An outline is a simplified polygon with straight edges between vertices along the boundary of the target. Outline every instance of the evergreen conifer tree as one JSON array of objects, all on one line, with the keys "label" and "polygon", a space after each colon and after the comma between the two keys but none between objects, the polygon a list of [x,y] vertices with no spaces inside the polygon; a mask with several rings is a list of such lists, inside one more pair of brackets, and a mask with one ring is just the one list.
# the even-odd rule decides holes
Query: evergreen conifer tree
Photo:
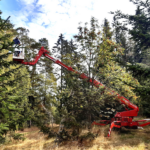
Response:
[{"label": "evergreen conifer tree", "polygon": [[22,114],[24,110],[25,109],[29,107],[28,102],[27,95],[29,91],[30,84],[28,78],[27,79],[28,73],[25,67],[21,65],[15,65],[17,64],[12,61],[12,53],[14,49],[14,44],[13,40],[16,35],[16,33],[14,29],[13,30],[13,25],[10,23],[8,19],[7,20],[3,20],[0,15],[0,136],[1,140],[0,141],[2,141],[3,135],[7,133],[10,130],[17,130],[19,126],[22,126],[22,123],[26,121],[26,119],[30,118],[30,115],[26,115],[28,114],[30,110],[28,110],[24,113],[26,113],[25,118]]},{"label": "evergreen conifer tree", "polygon": [[[150,19],[149,15],[150,9],[150,1],[148,0],[144,1],[140,0],[129,0],[138,7],[136,9],[135,15],[133,15],[125,14],[120,11],[113,12],[114,16],[114,23],[118,29],[122,30],[129,31],[128,33],[133,41],[131,46],[130,49],[132,49],[132,60],[130,60],[131,64],[129,63],[125,65],[125,63],[124,65],[120,59],[119,61],[121,65],[126,66],[126,67],[128,71],[132,72],[133,76],[138,79],[141,85],[140,87],[136,87],[135,90],[140,97],[139,100],[139,105],[143,111],[143,114],[149,115],[149,113],[147,109],[147,107],[149,104],[149,93],[148,95],[149,88],[147,80],[148,82],[149,80],[149,75],[145,76],[145,73],[149,72],[149,50],[150,42],[149,44],[150,38]],[[124,24],[118,21],[123,18],[126,22]],[[132,28],[128,29],[128,25],[132,25]]]}]

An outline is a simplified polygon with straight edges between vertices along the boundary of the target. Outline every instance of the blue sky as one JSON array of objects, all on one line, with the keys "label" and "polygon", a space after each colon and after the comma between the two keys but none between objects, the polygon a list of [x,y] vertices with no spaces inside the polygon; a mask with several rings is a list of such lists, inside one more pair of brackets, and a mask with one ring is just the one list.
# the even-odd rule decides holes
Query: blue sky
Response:
[{"label": "blue sky", "polygon": [[1,10],[5,10],[18,11],[20,10],[22,6],[20,5],[21,4],[16,1],[17,0],[12,1],[14,0],[3,0],[0,2],[0,6]]},{"label": "blue sky", "polygon": [[107,18],[111,23],[113,16],[108,13],[108,12],[113,11],[120,10],[125,13],[132,14],[134,14],[136,6],[132,4],[129,0],[1,0],[0,3],[0,11],[1,9],[3,13],[1,18],[5,19],[9,16],[11,16],[10,20],[14,25],[15,23],[15,28],[20,27],[24,27],[28,29],[29,29],[30,33],[29,34],[30,37],[36,39],[37,41],[41,38],[45,37],[49,40],[50,48],[52,48],[57,40],[60,33],[64,34],[66,39],[71,40],[72,36],[78,33],[78,31],[77,27],[79,26],[78,22],[82,22],[84,27],[84,23],[87,22],[89,23],[92,16],[98,19],[100,26],[105,18]]}]

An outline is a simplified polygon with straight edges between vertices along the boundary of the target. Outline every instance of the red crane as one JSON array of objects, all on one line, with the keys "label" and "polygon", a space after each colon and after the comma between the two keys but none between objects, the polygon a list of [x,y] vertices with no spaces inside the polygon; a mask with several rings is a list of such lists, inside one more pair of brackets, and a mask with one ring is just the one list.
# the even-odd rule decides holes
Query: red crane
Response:
[{"label": "red crane", "polygon": [[[110,135],[112,128],[116,127],[117,128],[125,127],[130,128],[136,128],[145,126],[150,124],[150,122],[147,122],[146,121],[150,120],[150,119],[145,119],[136,121],[132,121],[134,120],[132,119],[138,115],[139,108],[136,105],[132,104],[129,100],[122,96],[118,94],[116,94],[116,98],[118,98],[120,102],[126,106],[125,111],[121,112],[117,112],[114,117],[115,118],[111,118],[111,120],[101,120],[101,122],[97,123],[98,122],[93,122],[92,125],[105,125],[110,124],[110,128],[108,133],[108,137],[110,137]],[[64,64],[60,61],[53,58],[52,56],[48,55],[49,52],[43,47],[41,47],[41,48],[36,56],[32,62],[24,62],[24,56],[19,58],[20,57],[16,58],[18,56],[13,57],[13,60],[25,65],[35,65],[38,61],[42,55],[49,59],[63,68],[67,70],[75,73],[78,74],[80,79],[87,79],[87,82],[89,82],[93,85],[98,88],[101,86],[104,86],[106,90],[106,88],[103,84],[98,81],[94,79],[92,79],[85,74],[83,73],[81,73],[75,70],[71,67],[68,66]],[[115,91],[111,91],[111,94],[115,93]],[[138,124],[141,122],[146,122],[142,124]]]}]

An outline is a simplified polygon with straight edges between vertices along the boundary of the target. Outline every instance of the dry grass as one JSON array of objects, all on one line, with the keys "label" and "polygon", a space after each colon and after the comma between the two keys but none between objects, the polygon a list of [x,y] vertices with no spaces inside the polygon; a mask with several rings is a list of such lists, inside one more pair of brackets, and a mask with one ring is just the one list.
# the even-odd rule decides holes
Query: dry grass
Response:
[{"label": "dry grass", "polygon": [[[54,138],[49,139],[48,140],[46,136],[39,132],[39,128],[33,127],[30,129],[26,129],[23,131],[19,131],[19,133],[23,133],[25,135],[26,139],[25,141],[18,141],[12,140],[12,142],[8,144],[2,145],[0,146],[0,150],[150,150],[150,135],[149,137],[150,129],[150,125],[143,130],[131,130],[129,131],[127,130],[121,133],[112,132],[111,137],[109,138],[103,136],[107,133],[105,133],[108,128],[109,127],[96,127],[92,128],[91,132],[94,133],[99,133],[98,137],[93,140],[94,139],[85,139],[81,142],[80,140],[71,141],[64,142],[57,146],[54,141]],[[83,129],[80,135],[85,135],[88,131]],[[58,130],[58,126],[54,126],[54,130],[56,131]]]}]

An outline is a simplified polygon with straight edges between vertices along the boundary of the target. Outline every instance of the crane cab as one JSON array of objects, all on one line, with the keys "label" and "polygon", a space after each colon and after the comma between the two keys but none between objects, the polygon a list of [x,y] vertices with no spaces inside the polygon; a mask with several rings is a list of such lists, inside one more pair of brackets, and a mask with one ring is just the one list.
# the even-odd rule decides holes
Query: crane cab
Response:
[{"label": "crane cab", "polygon": [[17,61],[20,62],[24,61],[24,49],[15,49],[14,53],[13,54],[13,61]]}]

